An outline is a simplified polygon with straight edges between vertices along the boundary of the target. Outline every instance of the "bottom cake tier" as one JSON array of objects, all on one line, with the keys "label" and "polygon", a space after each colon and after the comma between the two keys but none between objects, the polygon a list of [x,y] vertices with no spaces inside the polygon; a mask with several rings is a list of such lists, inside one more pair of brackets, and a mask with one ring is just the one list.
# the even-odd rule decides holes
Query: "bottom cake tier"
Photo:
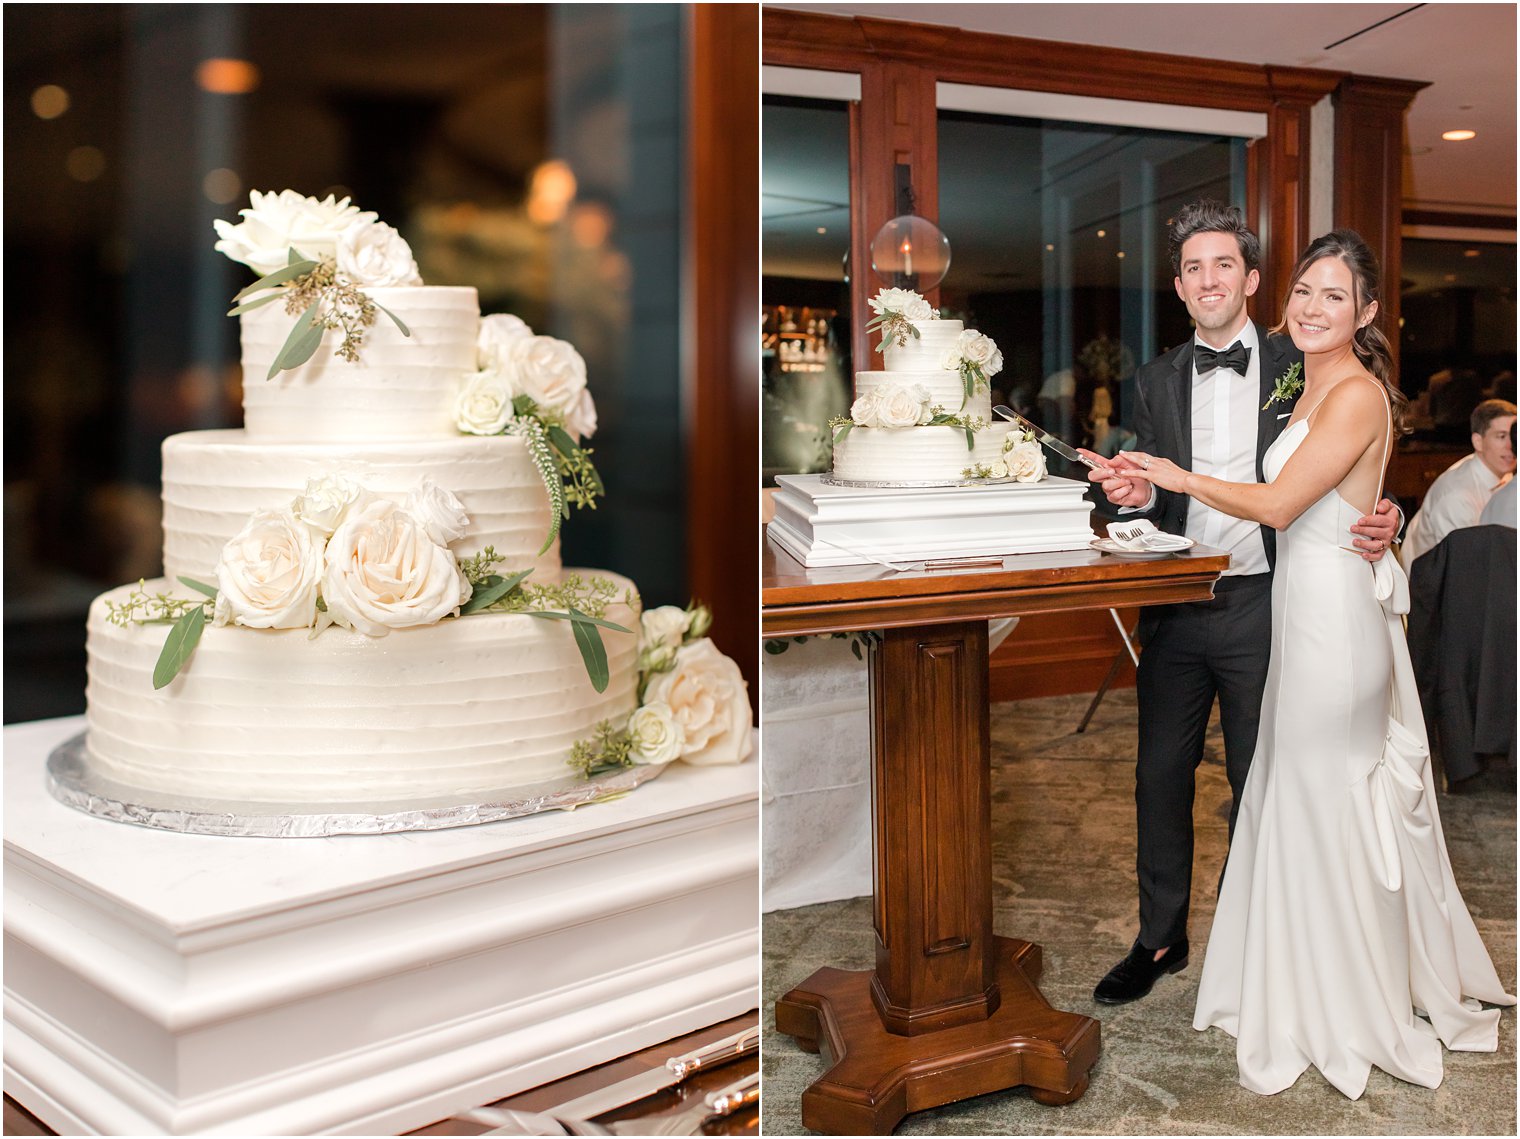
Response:
[{"label": "bottom cake tier", "polygon": [[989,468],[1002,457],[1003,445],[1012,425],[996,422],[974,433],[974,446],[968,450],[964,429],[951,426],[924,426],[897,428],[855,427],[833,447],[832,476],[847,482],[874,482],[916,485],[952,485],[967,480],[978,467]]},{"label": "bottom cake tier", "polygon": [[[151,679],[169,627],[159,624],[117,626],[108,620],[107,602],[122,603],[134,587],[125,585],[94,600],[88,620],[87,746],[100,774],[141,789],[212,799],[314,803],[483,796],[564,777],[572,744],[592,736],[600,720],[621,724],[637,704],[639,609],[632,581],[604,571],[580,571],[613,581],[617,597],[605,617],[633,632],[602,631],[611,680],[603,693],[592,687],[570,623],[516,614],[482,613],[370,637],[335,626],[320,632],[208,626],[190,661],[167,687],[155,691]],[[171,588],[161,580],[146,583],[148,593]]]}]

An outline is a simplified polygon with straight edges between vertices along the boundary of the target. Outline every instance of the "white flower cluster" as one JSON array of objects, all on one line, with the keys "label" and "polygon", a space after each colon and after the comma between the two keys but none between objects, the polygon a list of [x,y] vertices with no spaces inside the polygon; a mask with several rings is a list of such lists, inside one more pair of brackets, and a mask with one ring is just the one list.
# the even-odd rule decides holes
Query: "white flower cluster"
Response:
[{"label": "white flower cluster", "polygon": [[394,629],[430,624],[457,612],[472,590],[447,544],[463,536],[468,518],[456,497],[424,476],[403,502],[377,496],[340,475],[310,480],[304,492],[283,509],[256,511],[239,534],[225,544],[216,571],[218,589],[214,623],[276,629],[315,627],[318,631],[332,622],[376,638]]},{"label": "white flower cluster", "polygon": [[578,440],[592,436],[597,428],[596,410],[587,388],[586,366],[580,354],[568,342],[535,334],[521,319],[513,315],[499,314],[482,317],[477,343],[477,371],[467,379],[456,401],[456,424],[466,434],[493,435],[502,433],[514,417],[513,399],[526,394],[539,408],[559,416],[567,432]]},{"label": "white flower cluster", "polygon": [[991,478],[1013,478],[1016,482],[1031,483],[1042,481],[1047,475],[1046,461],[1043,448],[1034,438],[1032,434],[1015,429],[1004,439],[1001,457],[991,465]]},{"label": "white flower cluster", "polygon": [[333,256],[338,272],[356,287],[420,286],[422,281],[410,248],[395,229],[379,221],[374,212],[362,212],[347,198],[336,200],[332,194],[322,201],[287,189],[277,194],[250,191],[250,207],[239,212],[243,220],[236,225],[219,219],[212,222],[220,239],[214,248],[264,276],[287,265],[291,249],[311,261]]},{"label": "white flower cluster", "polygon": [[867,427],[900,428],[927,425],[933,417],[931,392],[923,385],[888,382],[872,388],[853,402],[850,413],[851,418],[856,425]]},{"label": "white flower cluster", "polygon": [[954,347],[948,351],[943,362],[945,370],[960,370],[966,365],[971,365],[979,373],[980,379],[984,382],[1000,372],[1003,366],[1003,358],[993,339],[973,329],[965,329],[960,334]]},{"label": "white flower cluster", "polygon": [[938,319],[938,310],[932,308],[924,297],[914,291],[897,288],[880,290],[877,295],[868,300],[868,304],[879,317],[889,314],[898,315],[910,321]]},{"label": "white flower cluster", "polygon": [[712,620],[707,608],[662,606],[642,614],[639,665],[643,697],[640,707],[631,714],[627,726],[632,738],[631,758],[641,764],[664,764],[678,758],[695,765],[738,764],[750,756],[752,711],[745,682],[735,662],[721,653],[706,635]]}]

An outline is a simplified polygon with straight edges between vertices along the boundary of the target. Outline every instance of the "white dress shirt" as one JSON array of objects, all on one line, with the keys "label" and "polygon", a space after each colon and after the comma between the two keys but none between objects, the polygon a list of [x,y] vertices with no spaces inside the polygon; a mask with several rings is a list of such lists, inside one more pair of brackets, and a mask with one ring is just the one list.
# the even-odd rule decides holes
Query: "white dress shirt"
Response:
[{"label": "white dress shirt", "polygon": [[1491,472],[1475,452],[1456,462],[1438,477],[1427,492],[1419,510],[1410,522],[1402,550],[1404,564],[1409,567],[1419,557],[1433,549],[1454,529],[1477,525],[1484,508],[1504,478]]},{"label": "white dress shirt", "polygon": [[1497,524],[1513,529],[1517,528],[1517,481],[1513,477],[1492,495],[1479,518],[1479,525]]}]

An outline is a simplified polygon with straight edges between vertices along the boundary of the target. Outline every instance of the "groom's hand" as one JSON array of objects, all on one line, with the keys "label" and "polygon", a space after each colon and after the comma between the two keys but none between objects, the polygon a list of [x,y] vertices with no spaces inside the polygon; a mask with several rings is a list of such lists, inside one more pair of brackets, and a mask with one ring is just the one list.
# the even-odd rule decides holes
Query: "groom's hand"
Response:
[{"label": "groom's hand", "polygon": [[1376,505],[1374,514],[1363,517],[1350,527],[1350,531],[1355,537],[1352,543],[1362,558],[1370,563],[1378,562],[1387,551],[1401,524],[1401,513],[1396,504],[1385,498]]},{"label": "groom's hand", "polygon": [[1083,448],[1078,448],[1080,453],[1101,465],[1088,471],[1089,481],[1100,486],[1110,502],[1116,506],[1140,508],[1148,506],[1152,495],[1152,488],[1145,480],[1132,477],[1126,472],[1132,468],[1121,459],[1110,459]]}]

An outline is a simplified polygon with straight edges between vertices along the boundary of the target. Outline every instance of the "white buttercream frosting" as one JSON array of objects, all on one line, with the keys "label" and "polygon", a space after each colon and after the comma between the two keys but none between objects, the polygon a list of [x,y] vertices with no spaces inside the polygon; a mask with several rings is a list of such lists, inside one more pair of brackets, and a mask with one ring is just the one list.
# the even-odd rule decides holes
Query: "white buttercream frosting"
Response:
[{"label": "white buttercream frosting", "polygon": [[854,481],[910,482],[943,482],[949,485],[962,480],[962,471],[980,464],[989,467],[1001,457],[1003,443],[1011,428],[1010,424],[999,422],[975,433],[975,447],[968,450],[964,429],[947,426],[901,428],[897,429],[856,427],[834,448],[832,473],[838,478]]},{"label": "white buttercream frosting", "polygon": [[872,371],[856,373],[856,397],[860,398],[877,389],[893,385],[918,384],[928,391],[931,405],[938,405],[951,415],[991,420],[991,400],[989,391],[985,386],[966,400],[963,380],[959,371],[938,370],[918,372],[898,371]]},{"label": "white buttercream frosting", "polygon": [[916,338],[910,336],[905,345],[889,343],[884,352],[884,369],[889,372],[913,372],[944,371],[945,357],[956,347],[959,336],[964,326],[960,320],[927,320],[912,322],[920,335]]}]

